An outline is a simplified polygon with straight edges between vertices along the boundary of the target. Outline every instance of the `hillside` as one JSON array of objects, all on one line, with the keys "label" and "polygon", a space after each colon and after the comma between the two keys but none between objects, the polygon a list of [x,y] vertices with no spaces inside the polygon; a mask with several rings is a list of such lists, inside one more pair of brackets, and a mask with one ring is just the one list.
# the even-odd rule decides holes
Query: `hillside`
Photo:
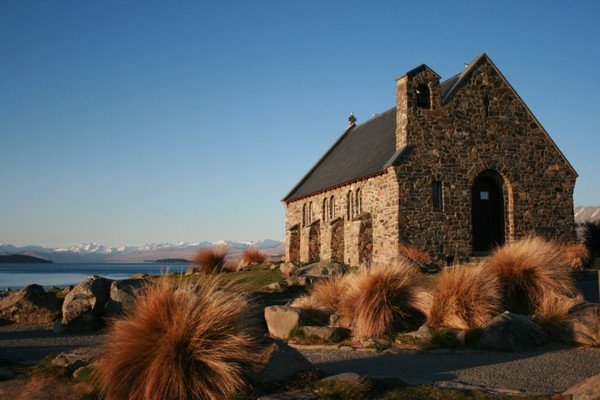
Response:
[{"label": "hillside", "polygon": [[52,261],[37,257],[33,256],[18,254],[11,254],[7,255],[0,255],[0,263],[52,263]]}]

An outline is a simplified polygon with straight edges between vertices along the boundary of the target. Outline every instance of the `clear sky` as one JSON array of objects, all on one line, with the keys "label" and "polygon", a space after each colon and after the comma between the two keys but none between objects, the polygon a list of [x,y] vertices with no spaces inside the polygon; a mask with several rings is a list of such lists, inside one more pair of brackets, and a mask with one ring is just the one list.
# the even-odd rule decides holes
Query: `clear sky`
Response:
[{"label": "clear sky", "polygon": [[574,205],[600,205],[600,185],[598,180],[600,92],[600,1],[279,1],[39,1],[5,0],[0,2],[0,241],[17,245],[62,246],[94,241],[110,246],[158,242],[277,239],[284,239],[284,209],[280,200],[345,129],[349,113],[354,111],[359,123],[395,105],[395,78],[424,62],[445,79],[463,70],[464,65],[483,52],[487,53],[531,109],[578,172]]}]

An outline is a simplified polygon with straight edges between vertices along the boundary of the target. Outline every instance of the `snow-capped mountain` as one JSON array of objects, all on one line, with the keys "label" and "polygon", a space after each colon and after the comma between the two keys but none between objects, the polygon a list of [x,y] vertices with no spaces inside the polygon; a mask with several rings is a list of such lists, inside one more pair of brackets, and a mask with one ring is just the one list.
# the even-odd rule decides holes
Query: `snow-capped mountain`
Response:
[{"label": "snow-capped mountain", "polygon": [[38,246],[31,246],[17,247],[0,241],[0,254],[21,254],[39,257],[50,260],[56,263],[79,263],[84,262],[107,263],[122,263],[152,261],[160,259],[191,259],[200,248],[222,245],[230,247],[230,257],[234,257],[240,252],[251,247],[256,247],[274,256],[284,254],[284,241],[268,240],[242,242],[238,241],[222,240],[213,243],[205,241],[192,243],[188,242],[170,243],[152,243],[139,246],[130,246],[108,247],[98,243],[85,243],[63,248],[46,248]]}]

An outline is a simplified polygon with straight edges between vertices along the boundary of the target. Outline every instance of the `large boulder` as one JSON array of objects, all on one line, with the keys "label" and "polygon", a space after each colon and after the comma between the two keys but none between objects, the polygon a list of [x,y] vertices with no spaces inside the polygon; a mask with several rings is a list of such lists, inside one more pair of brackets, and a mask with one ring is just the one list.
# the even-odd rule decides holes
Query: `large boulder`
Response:
[{"label": "large boulder", "polygon": [[121,314],[125,310],[133,306],[136,298],[143,289],[146,279],[127,279],[125,280],[117,280],[112,282],[110,289],[110,300],[105,304],[104,314],[108,316],[113,316]]},{"label": "large boulder", "polygon": [[302,310],[289,306],[270,306],[265,308],[264,315],[270,335],[271,335],[277,338],[285,339],[289,338],[294,330],[298,328],[300,324],[304,319],[304,315]]},{"label": "large boulder", "polygon": [[314,369],[313,364],[308,361],[305,357],[296,350],[280,340],[268,340],[266,345],[261,353],[257,368],[251,374],[251,379],[256,382],[263,383],[275,382],[283,380],[292,376],[302,371]]},{"label": "large boulder", "polygon": [[41,285],[33,284],[14,292],[10,292],[4,297],[0,298],[0,320],[10,321],[14,323],[50,323],[56,320],[60,317],[60,305],[59,301],[55,295],[51,293],[47,293]]},{"label": "large boulder", "polygon": [[101,326],[99,317],[103,312],[105,306],[109,300],[112,280],[111,280],[94,275],[87,278],[73,289],[65,298],[62,309],[63,317],[61,323],[60,331],[76,332],[89,331],[95,330]]},{"label": "large boulder", "polygon": [[342,274],[345,272],[345,268],[342,264],[335,263],[328,261],[320,261],[303,267],[297,270],[295,273],[298,276],[303,276],[311,278],[325,278],[329,277],[333,275]]},{"label": "large boulder", "polygon": [[484,327],[479,342],[483,347],[506,351],[522,351],[535,346],[539,346],[543,344],[547,341],[547,336],[543,329],[524,315],[516,314],[506,311],[489,321]]},{"label": "large boulder", "polygon": [[87,366],[100,355],[100,348],[77,348],[69,351],[62,352],[55,357],[51,362],[52,366],[64,367],[74,371],[81,367]]},{"label": "large boulder", "polygon": [[593,346],[597,346],[600,345],[600,304],[584,302],[576,305],[569,310],[569,316],[571,320],[570,339],[575,342],[581,344]]}]

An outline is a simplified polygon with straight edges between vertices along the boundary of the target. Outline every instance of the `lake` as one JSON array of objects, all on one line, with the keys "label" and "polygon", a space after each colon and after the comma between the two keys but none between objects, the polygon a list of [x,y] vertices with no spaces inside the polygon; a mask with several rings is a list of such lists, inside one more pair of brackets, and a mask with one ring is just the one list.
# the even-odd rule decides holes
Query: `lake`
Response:
[{"label": "lake", "polygon": [[0,265],[0,290],[6,288],[19,289],[30,284],[39,284],[46,288],[53,286],[62,287],[69,285],[76,285],[91,275],[95,275],[114,280],[125,279],[137,273],[145,273],[153,275],[159,275],[163,272],[182,272],[188,268],[190,264],[182,263],[165,264],[157,263],[97,264],[91,263],[54,263],[48,264],[28,263],[18,264],[7,263]]}]

